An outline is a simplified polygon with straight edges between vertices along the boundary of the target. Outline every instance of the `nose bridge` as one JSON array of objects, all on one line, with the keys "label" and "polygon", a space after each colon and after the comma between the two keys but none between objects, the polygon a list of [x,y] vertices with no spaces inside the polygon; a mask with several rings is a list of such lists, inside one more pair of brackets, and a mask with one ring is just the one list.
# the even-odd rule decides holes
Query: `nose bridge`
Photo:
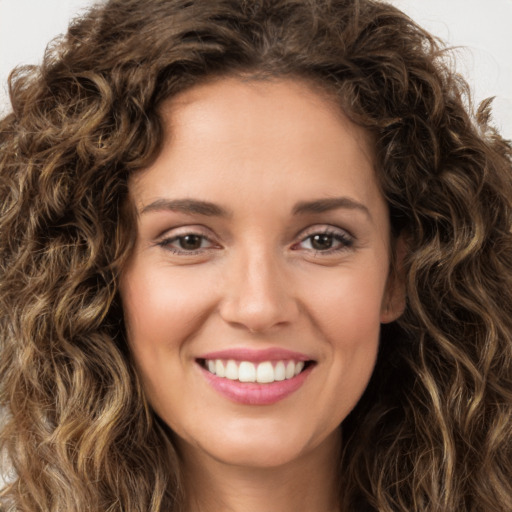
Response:
[{"label": "nose bridge", "polygon": [[236,252],[225,292],[221,313],[226,322],[243,326],[252,332],[260,332],[265,331],[277,325],[281,325],[291,322],[297,313],[297,308],[290,285],[285,276],[284,262],[270,247],[250,247],[239,248]]}]

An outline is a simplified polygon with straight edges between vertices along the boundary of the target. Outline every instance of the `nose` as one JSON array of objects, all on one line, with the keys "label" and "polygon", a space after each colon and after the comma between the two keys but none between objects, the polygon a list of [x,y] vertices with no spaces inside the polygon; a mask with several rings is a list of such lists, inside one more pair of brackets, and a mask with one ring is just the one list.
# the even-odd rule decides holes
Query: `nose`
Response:
[{"label": "nose", "polygon": [[299,305],[293,290],[293,281],[280,263],[279,258],[263,251],[257,253],[249,250],[236,257],[231,266],[228,277],[225,282],[225,287],[220,307],[220,316],[228,323],[237,328],[242,328],[252,333],[263,333],[275,328],[291,324],[299,317]]}]

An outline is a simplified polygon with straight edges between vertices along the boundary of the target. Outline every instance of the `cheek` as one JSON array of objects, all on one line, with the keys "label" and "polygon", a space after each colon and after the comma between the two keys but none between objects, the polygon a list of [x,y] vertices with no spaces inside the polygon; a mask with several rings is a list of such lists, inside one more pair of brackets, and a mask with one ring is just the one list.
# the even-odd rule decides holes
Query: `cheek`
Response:
[{"label": "cheek", "polygon": [[323,414],[327,413],[325,423],[332,426],[342,421],[354,407],[363,393],[373,372],[378,350],[380,330],[380,316],[383,291],[385,287],[385,274],[378,272],[372,272],[366,267],[361,270],[354,268],[349,272],[344,272],[335,278],[326,279],[310,294],[309,311],[312,316],[312,323],[320,334],[320,340],[323,346],[322,355],[329,368],[318,399],[320,402],[318,410]]},{"label": "cheek", "polygon": [[208,293],[207,278],[199,272],[189,273],[170,268],[147,269],[141,266],[135,266],[124,275],[121,295],[126,320],[129,343],[136,358],[147,361],[152,358],[157,359],[162,353],[180,351],[182,343],[193,331],[212,307],[212,298]]},{"label": "cheek", "polygon": [[338,300],[333,302],[323,313],[321,328],[324,338],[328,340],[331,353],[331,359],[334,369],[334,375],[339,375],[343,382],[343,387],[348,386],[357,393],[362,393],[372,373],[378,349],[380,330],[380,295],[371,295],[360,292],[338,294]]},{"label": "cheek", "polygon": [[347,268],[333,275],[327,275],[315,281],[315,286],[311,286],[311,282],[303,284],[310,287],[307,297],[308,303],[305,308],[311,312],[319,329],[324,332],[329,339],[358,340],[372,339],[380,327],[380,318],[386,278],[385,272],[373,270],[371,266],[365,267],[357,268]]},{"label": "cheek", "polygon": [[127,330],[128,344],[149,401],[158,414],[168,422],[181,408],[190,409],[190,404],[183,403],[186,392],[187,373],[192,366],[185,364],[190,358],[187,341],[197,332],[198,327],[211,309],[212,300],[205,285],[205,277],[201,272],[189,273],[168,267],[139,265],[135,264],[123,274],[121,285],[121,295]]}]

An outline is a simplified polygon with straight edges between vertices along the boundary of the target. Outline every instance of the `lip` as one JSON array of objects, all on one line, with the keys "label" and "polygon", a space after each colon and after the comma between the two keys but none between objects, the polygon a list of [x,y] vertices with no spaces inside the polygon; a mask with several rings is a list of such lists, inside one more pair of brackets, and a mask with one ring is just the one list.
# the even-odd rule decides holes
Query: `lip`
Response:
[{"label": "lip", "polygon": [[207,382],[218,392],[229,400],[246,405],[270,405],[282,400],[296,391],[302,386],[313,369],[314,365],[311,365],[294,378],[282,381],[277,381],[268,384],[248,383],[244,383],[223,378],[218,377],[202,367],[200,369]]},{"label": "lip", "polygon": [[211,360],[212,359],[222,359],[227,360],[231,359],[237,361],[248,361],[256,363],[267,361],[289,360],[304,361],[304,362],[314,360],[305,354],[280,348],[272,348],[255,350],[246,348],[231,348],[200,355],[197,359]]},{"label": "lip", "polygon": [[[276,348],[257,350],[242,348],[233,348],[204,354],[196,359],[198,367],[209,385],[216,391],[229,400],[243,405],[271,405],[284,399],[299,389],[305,382],[316,364],[311,358],[302,353],[295,352],[284,349]],[[307,366],[303,371],[293,378],[264,384],[243,382],[220,377],[208,371],[200,362],[206,359],[217,359],[241,361],[249,361],[255,363],[266,361],[291,360],[313,362],[313,364]]]}]

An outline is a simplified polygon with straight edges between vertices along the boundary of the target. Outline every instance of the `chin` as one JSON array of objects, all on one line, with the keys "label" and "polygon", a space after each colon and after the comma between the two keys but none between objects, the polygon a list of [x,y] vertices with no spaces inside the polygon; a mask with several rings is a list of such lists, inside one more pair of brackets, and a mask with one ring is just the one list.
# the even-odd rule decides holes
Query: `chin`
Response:
[{"label": "chin", "polygon": [[203,433],[206,435],[196,435],[194,440],[180,439],[180,442],[186,445],[187,454],[203,454],[216,461],[232,466],[256,469],[264,469],[277,468],[299,461],[302,457],[318,450],[322,450],[321,446],[326,447],[331,454],[337,444],[338,434],[338,429],[323,436],[301,430],[294,431],[293,428],[284,428],[280,425],[264,424],[260,421],[255,424],[241,421],[233,428],[224,430],[211,426],[211,431]]},{"label": "chin", "polygon": [[244,442],[246,443],[238,443],[222,449],[215,449],[215,453],[210,454],[218,461],[229,465],[257,469],[267,469],[281,467],[286,465],[300,458],[302,454],[302,450],[298,447],[281,444],[274,442],[265,443],[265,445]]}]

